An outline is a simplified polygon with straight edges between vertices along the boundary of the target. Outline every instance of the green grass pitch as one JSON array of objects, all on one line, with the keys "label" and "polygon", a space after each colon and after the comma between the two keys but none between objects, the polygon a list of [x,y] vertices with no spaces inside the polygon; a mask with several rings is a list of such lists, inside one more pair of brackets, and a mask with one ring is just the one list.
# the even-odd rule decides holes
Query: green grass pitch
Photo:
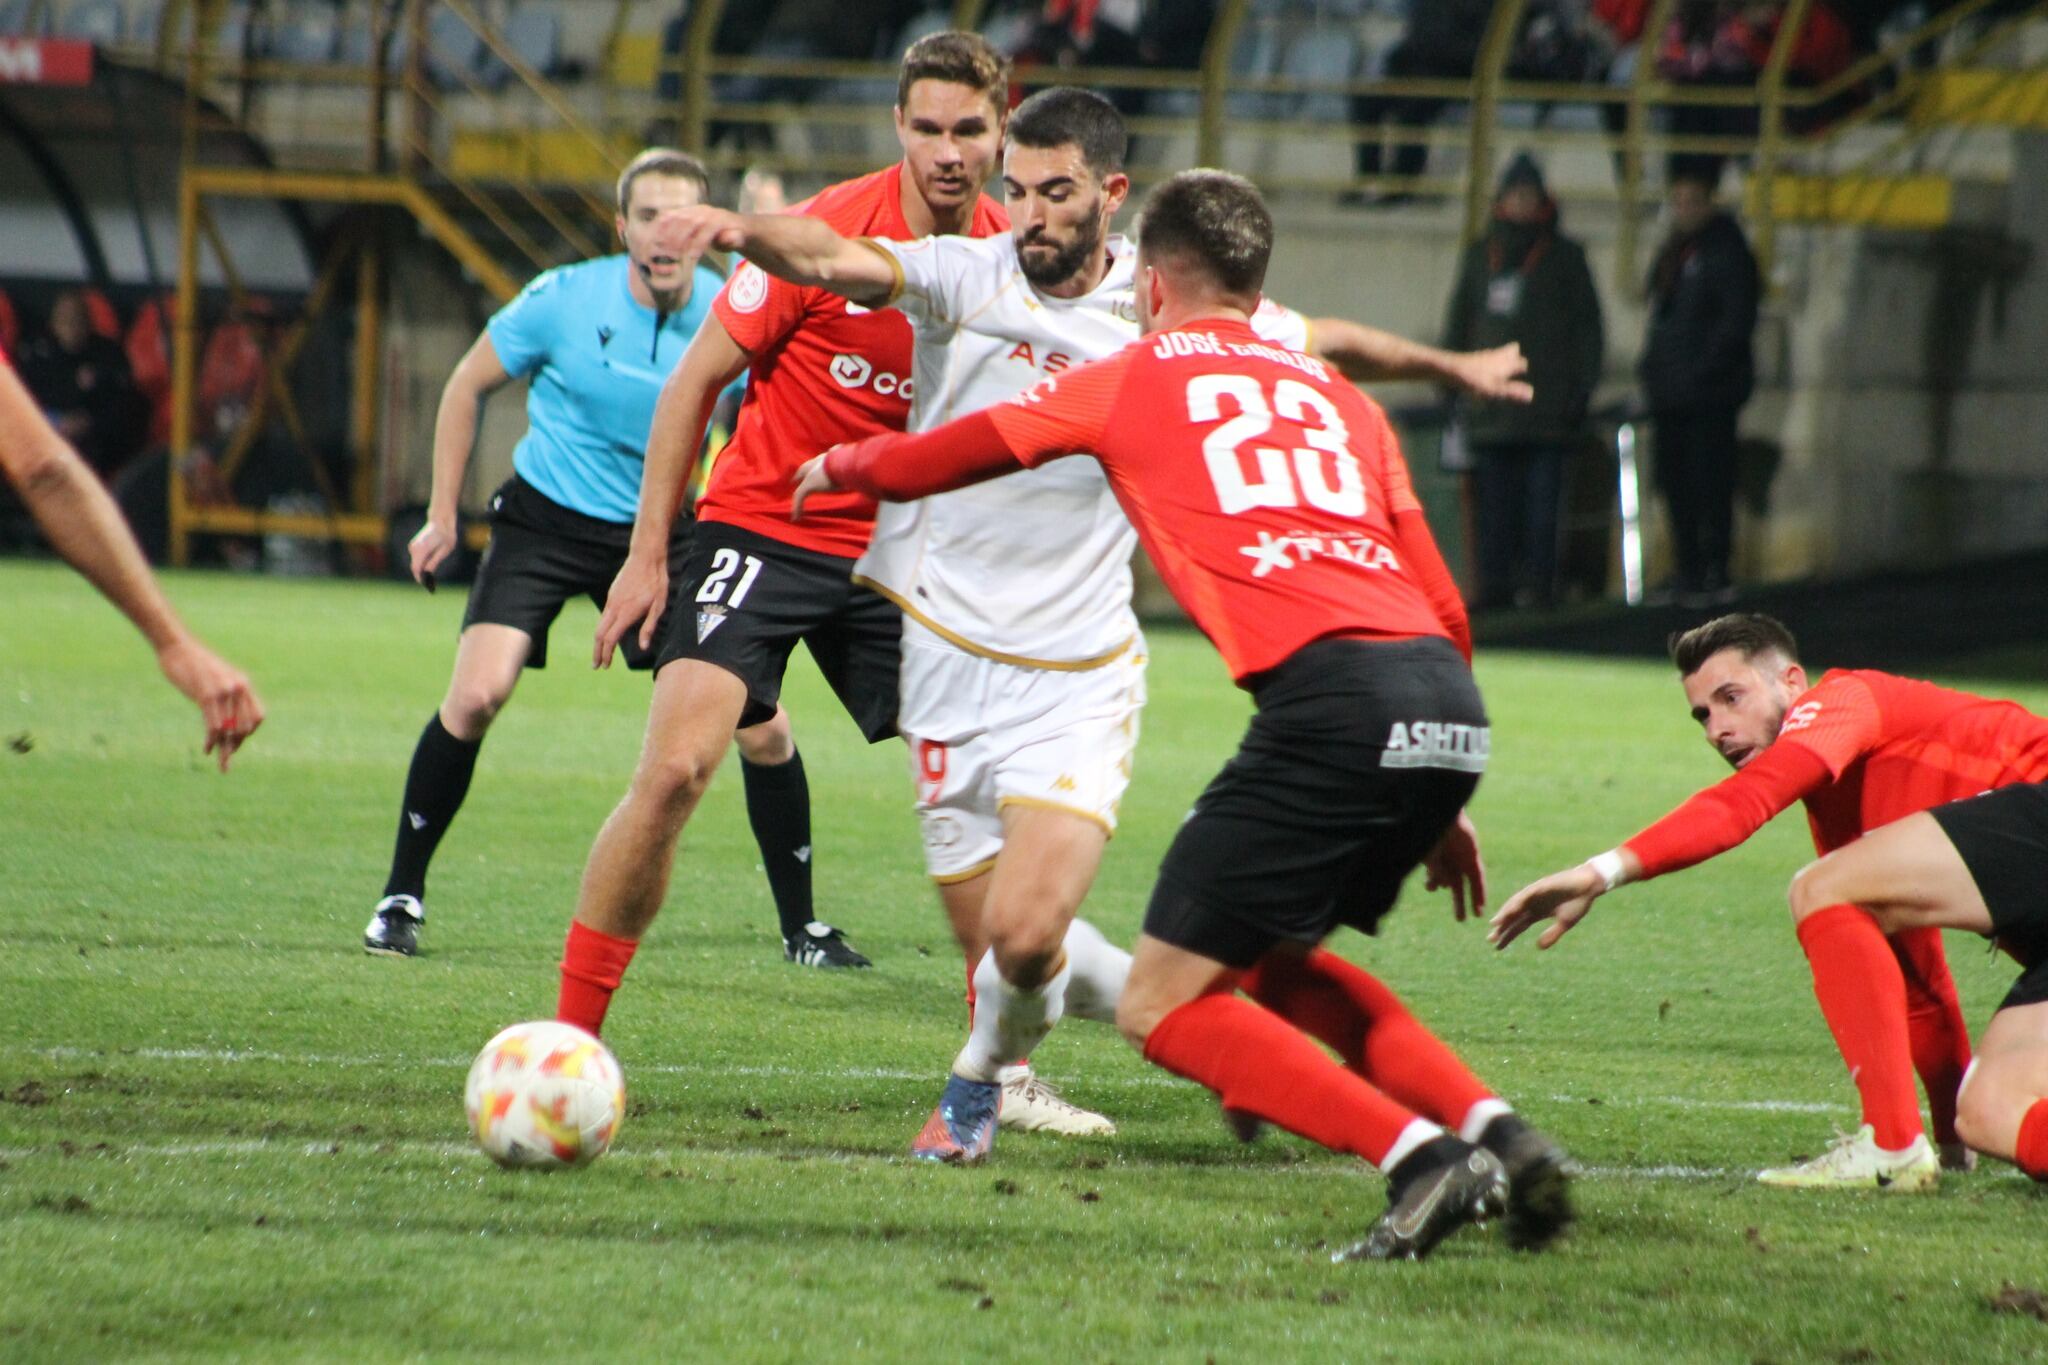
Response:
[{"label": "green grass pitch", "polygon": [[[1709,867],[1613,896],[1556,951],[1497,954],[1416,886],[1379,940],[1339,939],[1587,1166],[1577,1232],[1552,1255],[1512,1255],[1492,1232],[1460,1234],[1423,1265],[1330,1265],[1384,1203],[1376,1176],[1285,1135],[1236,1147],[1204,1092],[1150,1069],[1104,1027],[1071,1022],[1035,1058],[1045,1074],[1122,1125],[1103,1142],[1005,1135],[986,1168],[929,1170],[905,1158],[962,1032],[961,971],[922,872],[900,750],[862,745],[806,661],[787,694],[813,783],[821,910],[877,960],[875,972],[836,976],[787,968],[730,772],[691,826],[668,904],[616,1002],[607,1035],[627,1072],[631,1111],[612,1155],[574,1175],[501,1173],[468,1147],[459,1102],[467,1059],[498,1026],[551,1013],[562,935],[587,848],[637,754],[647,683],[583,666],[593,612],[573,608],[486,744],[470,800],[435,866],[421,959],[370,960],[358,940],[383,874],[405,762],[445,683],[461,602],[391,585],[172,576],[172,594],[200,630],[256,677],[272,718],[225,779],[197,754],[197,716],[155,677],[146,648],[81,581],[49,565],[0,564],[0,945],[0,1357],[10,1360],[507,1358],[1261,1360],[2048,1360],[2048,1322],[1991,1307],[2004,1282],[2048,1287],[2048,1198],[2005,1166],[1947,1179],[1935,1197],[1800,1197],[1757,1188],[1756,1167],[1816,1150],[1855,1115],[1783,908],[1784,885],[1810,849],[1795,816]],[[1495,757],[1475,807],[1497,899],[1532,876],[1604,848],[1719,773],[1662,665],[1482,654]],[[1249,708],[1198,636],[1158,631],[1136,781],[1088,913],[1116,940],[1134,937],[1154,866],[1188,802],[1234,744]],[[2012,973],[1968,939],[1950,941],[1972,1028],[1980,1028]],[[2048,687],[1986,686],[2042,707]]]}]

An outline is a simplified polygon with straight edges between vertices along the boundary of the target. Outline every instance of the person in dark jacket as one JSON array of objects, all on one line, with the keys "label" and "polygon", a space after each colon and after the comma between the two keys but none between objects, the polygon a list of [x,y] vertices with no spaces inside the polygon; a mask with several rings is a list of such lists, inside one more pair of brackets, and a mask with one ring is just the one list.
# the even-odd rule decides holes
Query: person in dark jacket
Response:
[{"label": "person in dark jacket", "polygon": [[[1405,34],[1387,53],[1382,75],[1388,79],[1468,79],[1473,75],[1480,44],[1494,0],[1432,0],[1414,6]],[[1389,121],[1410,130],[1426,129],[1453,100],[1439,96],[1362,94],[1351,100],[1351,120],[1366,137],[1355,147],[1356,169],[1359,177],[1377,177],[1382,169],[1381,125]],[[1419,142],[1403,142],[1394,150],[1392,175],[1406,178],[1420,177],[1427,165],[1429,146]],[[1354,194],[1347,198],[1364,203],[1394,203],[1410,196],[1406,184],[1370,199]]]},{"label": "person in dark jacket", "polygon": [[1446,344],[1456,350],[1519,343],[1529,362],[1535,399],[1527,405],[1462,398],[1458,417],[1474,461],[1477,582],[1474,608],[1548,604],[1555,594],[1563,474],[1572,448],[1585,438],[1588,402],[1601,374],[1605,333],[1598,294],[1581,245],[1558,230],[1558,211],[1535,161],[1525,153],[1516,157],[1502,176],[1487,233],[1467,246],[1446,314]]},{"label": "person in dark jacket", "polygon": [[19,365],[20,376],[60,434],[70,442],[104,480],[112,477],[140,448],[145,414],[125,352],[118,342],[93,332],[85,297],[78,289],[58,293],[49,313],[47,332],[24,348]]},{"label": "person in dark jacket", "polygon": [[1761,284],[1756,260],[1738,222],[1715,205],[1713,178],[1696,174],[1673,179],[1668,194],[1670,231],[1657,254],[1647,282],[1647,337],[1637,370],[1654,429],[1656,479],[1669,505],[1677,561],[1675,592],[1689,605],[1708,605],[1734,600],[1730,565],[1737,469],[1736,417],[1754,389],[1753,338]]}]

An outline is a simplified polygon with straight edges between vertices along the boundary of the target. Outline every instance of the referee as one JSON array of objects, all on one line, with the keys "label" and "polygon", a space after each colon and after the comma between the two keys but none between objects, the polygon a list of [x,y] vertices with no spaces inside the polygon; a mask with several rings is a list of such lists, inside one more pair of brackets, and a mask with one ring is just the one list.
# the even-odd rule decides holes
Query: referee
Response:
[{"label": "referee", "polygon": [[[456,510],[483,397],[513,378],[528,380],[528,430],[513,450],[514,475],[490,497],[492,539],[471,589],[448,692],[420,735],[407,776],[389,876],[363,938],[368,953],[405,957],[417,952],[428,863],[466,796],[483,736],[526,669],[546,666],[548,630],[566,601],[585,594],[601,607],[626,554],[641,484],[645,445],[657,394],[697,331],[722,280],[714,272],[662,250],[657,229],[664,215],[706,199],[709,181],[701,162],[679,151],[656,148],[636,155],[618,180],[616,228],[625,252],[544,272],[490,321],[444,387],[436,422],[432,491],[427,522],[409,544],[411,573],[431,590],[434,571],[457,546]],[[809,790],[784,711],[738,733],[749,813],[783,922],[810,921]],[[681,583],[692,524],[684,518],[670,540],[671,582]],[[651,668],[654,654],[627,642],[629,666]]]}]

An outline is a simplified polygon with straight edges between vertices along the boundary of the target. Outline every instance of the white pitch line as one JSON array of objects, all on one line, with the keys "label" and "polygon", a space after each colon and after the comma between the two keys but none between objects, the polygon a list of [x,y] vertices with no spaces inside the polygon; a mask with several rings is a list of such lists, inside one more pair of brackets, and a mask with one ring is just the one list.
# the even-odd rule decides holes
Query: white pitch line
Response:
[{"label": "white pitch line", "polygon": [[[52,1060],[108,1060],[126,1058],[230,1064],[265,1063],[327,1067],[426,1067],[466,1070],[472,1059],[460,1057],[384,1057],[363,1054],[341,1055],[281,1052],[251,1049],[139,1048],[113,1051],[60,1046],[32,1049],[30,1054]],[[903,1068],[810,1068],[776,1065],[717,1065],[640,1062],[629,1068],[630,1072],[713,1078],[787,1078],[826,1081],[863,1080],[930,1081],[936,1072]],[[1641,1108],[1673,1108],[1735,1112],[1815,1114],[1854,1112],[1851,1103],[1777,1099],[1744,1100],[1695,1098],[1675,1095],[1598,1097],[1560,1093],[1546,1097],[1554,1104]],[[1165,1075],[1143,1074],[1089,1078],[1086,1087],[1107,1089],[1181,1087],[1188,1083]]]},{"label": "white pitch line", "polygon": [[[353,1154],[387,1155],[391,1152],[484,1163],[484,1155],[471,1144],[445,1141],[393,1140],[374,1142],[358,1136],[339,1141],[309,1141],[302,1139],[228,1139],[78,1148],[68,1154],[56,1146],[0,1148],[0,1159],[15,1161],[49,1158],[69,1161],[96,1158],[113,1160],[190,1158],[214,1156],[259,1156],[301,1160]],[[781,1149],[744,1147],[667,1149],[630,1147],[607,1155],[608,1164],[709,1165],[745,1160],[786,1160],[790,1153]],[[1582,1173],[1589,1178],[1689,1182],[1747,1176],[1745,1170],[1664,1164],[1643,1166],[1609,1165],[1585,1167]],[[1362,1169],[1341,1162],[1279,1166],[1270,1173],[1284,1176],[1356,1180]],[[900,1155],[843,1151],[807,1153],[803,1159],[851,1164],[902,1165],[908,1160]],[[1241,1172],[1251,1174],[1258,1168],[1246,1167]]]}]

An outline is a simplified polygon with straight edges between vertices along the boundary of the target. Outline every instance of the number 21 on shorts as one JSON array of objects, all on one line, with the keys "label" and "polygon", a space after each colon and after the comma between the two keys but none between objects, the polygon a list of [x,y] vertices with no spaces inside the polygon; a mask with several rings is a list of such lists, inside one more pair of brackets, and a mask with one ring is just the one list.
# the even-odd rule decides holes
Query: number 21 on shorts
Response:
[{"label": "number 21 on shorts", "polygon": [[[699,587],[695,600],[701,604],[722,603],[730,609],[739,609],[762,568],[762,561],[755,556],[745,555],[729,547],[720,547],[714,553],[710,570]],[[731,590],[729,597],[724,595],[730,582]],[[732,582],[736,572],[739,576],[736,583]]]}]

